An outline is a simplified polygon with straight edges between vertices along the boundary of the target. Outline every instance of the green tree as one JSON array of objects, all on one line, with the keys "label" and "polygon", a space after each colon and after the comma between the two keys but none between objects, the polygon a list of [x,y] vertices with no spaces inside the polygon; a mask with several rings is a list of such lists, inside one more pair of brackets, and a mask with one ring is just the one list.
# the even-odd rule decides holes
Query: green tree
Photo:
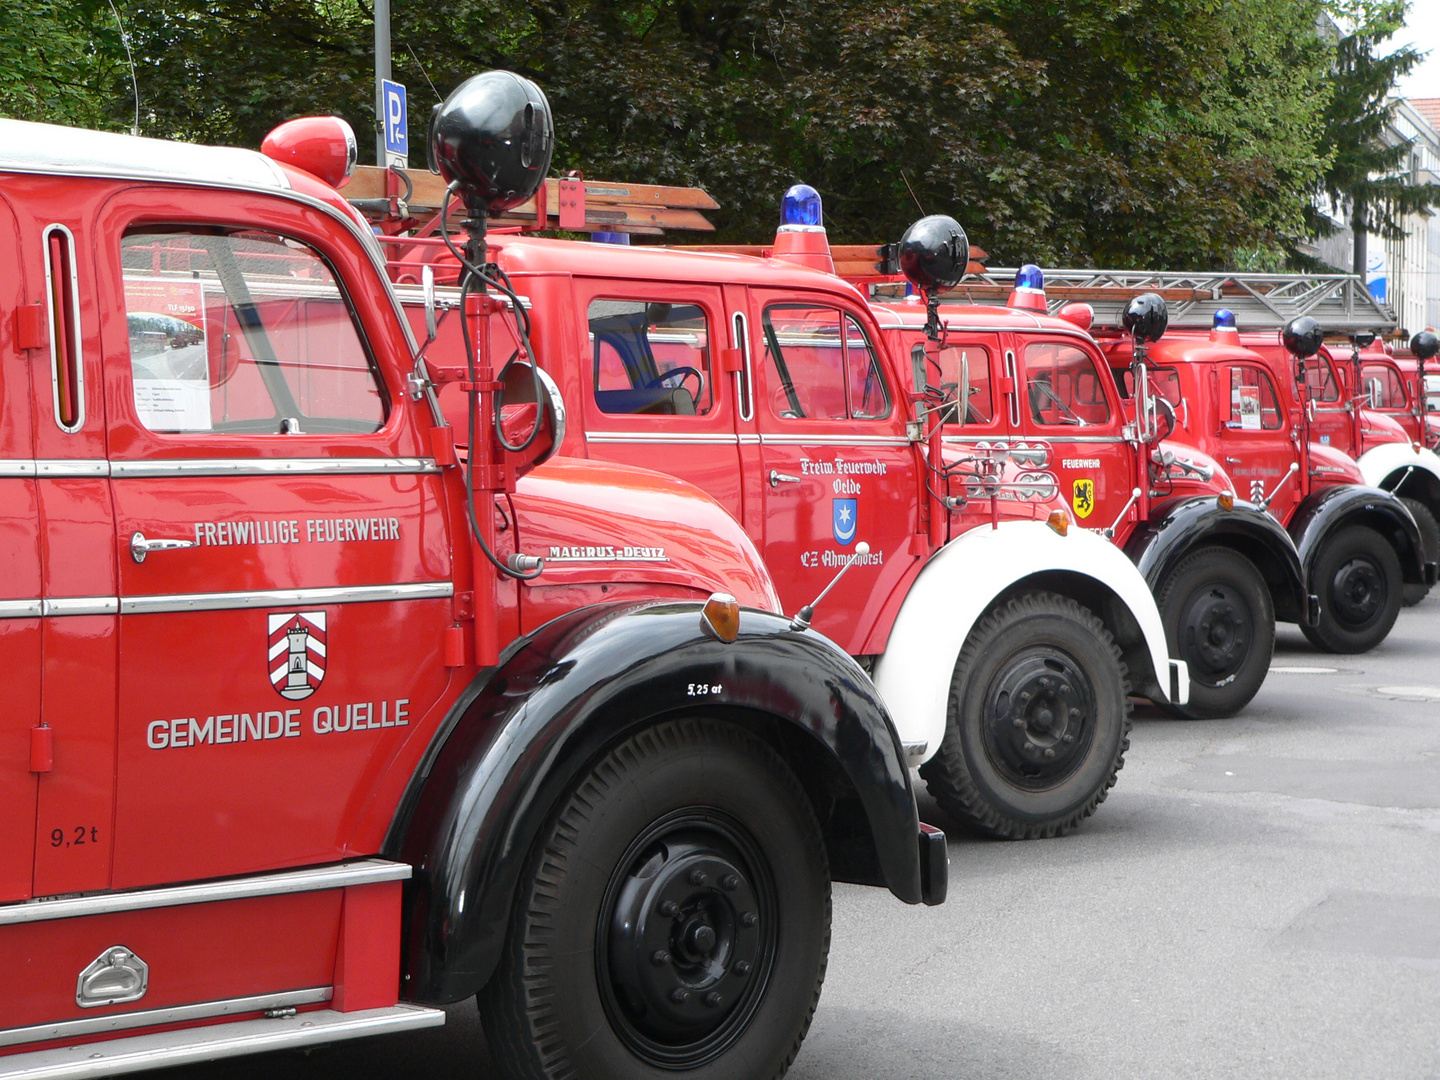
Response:
[{"label": "green tree", "polygon": [[[1411,144],[1386,137],[1396,106],[1390,95],[1397,80],[1412,69],[1422,56],[1409,46],[1381,55],[1378,50],[1404,23],[1408,0],[1352,0],[1337,5],[1337,12],[1356,27],[1337,42],[1333,80],[1333,96],[1325,113],[1321,146],[1329,155],[1329,164],[1313,189],[1328,196],[1333,203],[1349,210],[1354,239],[1353,273],[1364,275],[1367,269],[1367,235],[1372,232],[1386,239],[1398,239],[1405,235],[1402,219],[1409,214],[1427,211],[1440,202],[1440,185],[1412,185],[1407,175]],[[1312,235],[1331,235],[1336,230],[1330,219],[1312,209],[1310,220]]]},{"label": "green tree", "polygon": [[93,127],[127,127],[132,100],[123,47],[112,11],[104,0],[0,0],[0,114],[19,119]]},{"label": "green tree", "polygon": [[[1017,261],[1191,268],[1257,257],[1298,234],[1309,184],[1324,162],[1316,149],[1331,55],[1314,31],[1321,0],[456,0],[441,5],[394,0],[395,75],[411,87],[411,145],[423,147],[428,80],[443,94],[475,71],[504,66],[536,79],[548,92],[558,121],[556,167],[619,180],[705,185],[721,202],[718,239],[764,241],[774,232],[780,193],[796,179],[814,183],[825,195],[831,237],[838,241],[894,240],[920,210],[952,212],[998,264]],[[371,11],[365,0],[116,0],[129,28],[138,67],[143,133],[255,146],[274,123],[304,112],[334,112],[351,119],[367,149],[371,139]],[[102,119],[114,125],[128,113],[129,91],[112,78]],[[88,48],[114,66],[118,37],[96,26]]]}]

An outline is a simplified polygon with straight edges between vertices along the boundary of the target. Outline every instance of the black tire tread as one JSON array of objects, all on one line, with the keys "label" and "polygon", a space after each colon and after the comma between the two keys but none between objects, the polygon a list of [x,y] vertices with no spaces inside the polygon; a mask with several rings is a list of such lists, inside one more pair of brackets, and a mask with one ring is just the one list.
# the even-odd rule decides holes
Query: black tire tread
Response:
[{"label": "black tire tread", "polygon": [[[1433,562],[1440,558],[1440,526],[1433,513],[1426,504],[1415,499],[1402,497],[1401,501],[1409,509],[1416,520],[1426,551],[1426,559]],[[1421,584],[1405,584],[1402,591],[1402,606],[1411,607],[1423,600],[1429,593],[1431,587]]]},{"label": "black tire tread", "polygon": [[[1300,629],[1308,641],[1320,651],[1340,655],[1357,655],[1377,646],[1387,637],[1394,624],[1393,618],[1382,636],[1369,645],[1345,638],[1343,628],[1333,634],[1330,629],[1330,621],[1324,606],[1328,598],[1322,593],[1322,613],[1320,625],[1313,627],[1304,623],[1300,624]],[[1339,529],[1327,542],[1332,549],[1348,536],[1355,533],[1364,533],[1374,538],[1376,550],[1388,550],[1395,559],[1396,576],[1394,582],[1396,593],[1400,593],[1403,587],[1398,558],[1390,546],[1390,542],[1372,528],[1361,524],[1351,524]],[[1317,571],[1315,585],[1320,589],[1326,588],[1323,574],[1318,573],[1319,566],[1329,558],[1329,551],[1324,551],[1316,561]],[[1400,609],[1401,599],[1396,605],[1396,614]]]},{"label": "black tire tread", "polygon": [[[1232,549],[1211,545],[1193,552],[1182,559],[1165,581],[1157,598],[1157,605],[1163,617],[1170,595],[1178,581],[1190,567],[1211,556],[1213,552],[1220,551],[1239,559],[1255,573],[1255,580],[1259,583],[1263,609],[1255,613],[1257,621],[1268,617],[1269,623],[1271,657],[1267,657],[1266,672],[1273,654],[1276,620],[1269,590],[1261,573],[1247,557]],[[1225,713],[1177,705],[1168,701],[1156,703],[1159,708],[1169,715],[1183,719],[1218,719],[1235,715],[1251,701],[1264,681],[1264,675],[1247,698]]]},{"label": "black tire tread", "polygon": [[[482,1021],[496,1067],[515,1080],[586,1080],[569,1060],[557,1031],[552,1007],[546,995],[542,953],[568,863],[577,848],[576,837],[596,805],[627,783],[627,777],[642,770],[669,748],[692,742],[734,746],[762,764],[799,807],[805,807],[800,824],[828,870],[823,836],[808,799],[792,770],[768,744],[738,726],[696,716],[661,722],[636,733],[612,749],[586,775],[554,816],[531,860],[531,872],[521,881],[517,906],[498,968],[478,997]],[[827,968],[831,933],[832,898],[827,888],[825,903],[825,934],[820,965],[804,1021],[773,1080],[783,1076],[797,1055],[817,1008]],[[526,986],[523,996],[505,992],[517,983]]]},{"label": "black tire tread", "polygon": [[[990,638],[1010,619],[1059,614],[1079,621],[1112,655],[1121,673],[1124,707],[1121,737],[1107,781],[1088,800],[1060,822],[1038,823],[1016,821],[1000,813],[980,792],[965,762],[964,753],[949,724],[939,752],[921,770],[930,793],[947,814],[974,830],[997,838],[1014,840],[1047,839],[1065,835],[1096,810],[1116,782],[1130,743],[1132,720],[1131,684],[1128,669],[1113,638],[1103,622],[1088,609],[1069,597],[1049,592],[1034,592],[1015,597],[993,608],[972,630],[957,660],[956,672],[971,670]],[[952,677],[947,710],[951,715],[960,709],[956,687],[964,680]]]}]

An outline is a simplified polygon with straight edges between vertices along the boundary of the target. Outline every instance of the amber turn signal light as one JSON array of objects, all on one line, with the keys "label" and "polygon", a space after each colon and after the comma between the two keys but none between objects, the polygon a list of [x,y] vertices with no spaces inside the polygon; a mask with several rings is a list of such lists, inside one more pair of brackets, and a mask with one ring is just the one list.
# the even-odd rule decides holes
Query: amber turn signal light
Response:
[{"label": "amber turn signal light", "polygon": [[1067,535],[1070,522],[1069,516],[1062,510],[1057,509],[1052,511],[1048,516],[1046,523],[1051,529],[1059,535],[1063,536]]},{"label": "amber turn signal light", "polygon": [[738,602],[734,596],[718,592],[711,595],[702,609],[702,624],[720,640],[728,643],[736,640],[739,631],[740,611]]},{"label": "amber turn signal light", "polygon": [[1233,510],[1234,504],[1234,492],[1226,492],[1220,494],[1217,498],[1217,504],[1220,509],[1227,511]]}]

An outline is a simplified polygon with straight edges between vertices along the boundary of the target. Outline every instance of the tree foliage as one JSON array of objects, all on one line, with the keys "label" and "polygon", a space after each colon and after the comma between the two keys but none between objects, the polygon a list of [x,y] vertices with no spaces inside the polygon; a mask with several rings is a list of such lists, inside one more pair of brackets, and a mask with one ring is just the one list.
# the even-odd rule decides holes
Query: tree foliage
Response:
[{"label": "tree foliage", "polygon": [[[1356,236],[1354,272],[1366,273],[1364,233],[1371,232],[1390,240],[1403,237],[1402,217],[1440,205],[1440,186],[1412,184],[1408,175],[1410,144],[1386,138],[1396,108],[1389,95],[1397,80],[1416,65],[1421,57],[1410,45],[1382,55],[1378,49],[1403,23],[1408,0],[1353,0],[1343,11],[1354,28],[1336,44],[1331,98],[1323,116],[1322,144],[1329,152],[1328,166],[1313,185],[1336,205],[1348,210]],[[1336,229],[1328,218],[1312,209],[1309,222],[1313,235],[1329,235]]]},{"label": "tree foliage", "polygon": [[[1032,259],[1051,264],[1213,267],[1278,249],[1300,235],[1310,191],[1328,161],[1320,140],[1334,50],[1315,31],[1324,0],[506,0],[453,0],[441,5],[392,0],[395,75],[411,88],[412,148],[422,147],[431,79],[442,94],[479,69],[505,66],[535,79],[548,91],[558,121],[556,167],[619,180],[703,185],[718,198],[720,239],[762,241],[773,233],[780,193],[803,179],[822,190],[833,240],[893,240],[920,211],[953,213],[997,264]],[[253,146],[279,120],[309,112],[335,112],[353,121],[367,157],[372,128],[371,11],[365,0],[116,0],[135,46],[144,133]],[[129,81],[115,78],[118,36],[97,19],[72,32],[81,48],[65,53],[95,60],[93,113],[53,112],[66,121],[129,126]],[[70,6],[41,0],[21,8],[21,22]],[[44,105],[0,97],[0,109],[33,117]]]}]

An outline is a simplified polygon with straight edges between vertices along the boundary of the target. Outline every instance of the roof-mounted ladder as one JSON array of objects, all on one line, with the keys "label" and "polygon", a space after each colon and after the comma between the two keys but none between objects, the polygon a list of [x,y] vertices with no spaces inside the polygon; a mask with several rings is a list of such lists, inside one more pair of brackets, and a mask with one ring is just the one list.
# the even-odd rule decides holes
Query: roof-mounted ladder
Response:
[{"label": "roof-mounted ladder", "polygon": [[[1293,274],[1228,272],[1174,273],[1144,271],[1045,269],[1047,303],[1052,314],[1069,303],[1084,302],[1095,308],[1095,326],[1119,326],[1125,306],[1136,296],[1153,291],[1167,300],[1171,326],[1210,327],[1214,313],[1225,307],[1235,313],[1240,330],[1280,329],[1298,316],[1313,316],[1329,334],[1357,331],[1392,332],[1399,322],[1391,309],[1376,299],[1358,276],[1342,274]],[[968,275],[956,289],[942,293],[943,300],[954,303],[1004,304],[1013,287],[1015,269],[994,269]],[[895,291],[894,285],[874,285],[871,292],[878,296]]]}]

